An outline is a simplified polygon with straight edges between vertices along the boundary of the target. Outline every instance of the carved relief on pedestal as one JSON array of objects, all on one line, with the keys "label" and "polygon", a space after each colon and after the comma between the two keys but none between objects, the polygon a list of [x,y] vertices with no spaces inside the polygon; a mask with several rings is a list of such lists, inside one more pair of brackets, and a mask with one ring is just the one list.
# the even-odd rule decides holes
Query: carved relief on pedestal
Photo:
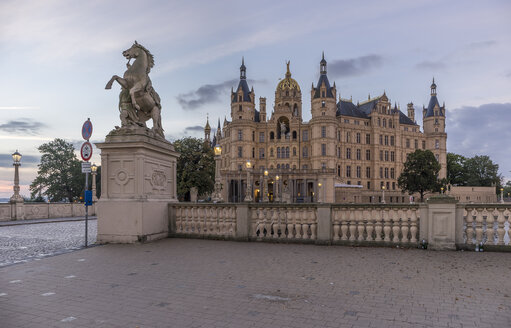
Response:
[{"label": "carved relief on pedestal", "polygon": [[167,178],[164,171],[160,170],[154,170],[152,174],[150,182],[154,190],[162,191],[166,189],[167,179]]},{"label": "carved relief on pedestal", "polygon": [[135,185],[134,181],[135,177],[135,167],[134,160],[130,159],[114,159],[109,163],[110,167],[108,179],[114,183],[109,183],[109,194],[116,195],[122,195],[131,194],[131,195],[135,193]]}]

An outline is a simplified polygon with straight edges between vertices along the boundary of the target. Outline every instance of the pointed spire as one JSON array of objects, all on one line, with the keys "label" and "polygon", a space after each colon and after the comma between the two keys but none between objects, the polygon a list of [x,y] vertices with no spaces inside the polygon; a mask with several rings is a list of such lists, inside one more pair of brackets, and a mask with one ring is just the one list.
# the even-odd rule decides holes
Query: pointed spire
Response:
[{"label": "pointed spire", "polygon": [[370,94],[369,92],[368,96],[368,100],[370,100],[371,99]]},{"label": "pointed spire", "polygon": [[246,67],[244,63],[244,55],[242,58],[242,65],[240,67],[240,79],[246,79]]},{"label": "pointed spire", "polygon": [[291,77],[290,66],[290,61],[287,61],[286,63],[287,67],[286,76],[285,74],[286,78],[290,78]]},{"label": "pointed spire", "polygon": [[436,96],[436,87],[437,87],[435,83],[434,77],[433,76],[431,87],[431,96]]},{"label": "pointed spire", "polygon": [[218,118],[218,123],[217,130],[220,130],[221,127],[220,122],[220,118]]},{"label": "pointed spire", "polygon": [[386,98],[386,90],[384,89],[383,97],[384,95]]},{"label": "pointed spire", "polygon": [[320,62],[320,74],[322,75],[326,75],[326,67],[327,63],[324,57],[324,50],[322,53],[322,60]]}]

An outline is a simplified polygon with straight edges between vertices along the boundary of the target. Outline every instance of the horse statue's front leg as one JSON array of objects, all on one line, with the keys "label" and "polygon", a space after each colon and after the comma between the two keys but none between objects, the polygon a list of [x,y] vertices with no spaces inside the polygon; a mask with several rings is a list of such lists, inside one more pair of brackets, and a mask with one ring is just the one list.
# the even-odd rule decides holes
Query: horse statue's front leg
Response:
[{"label": "horse statue's front leg", "polygon": [[105,87],[105,89],[111,89],[112,86],[114,81],[116,81],[124,88],[128,88],[128,84],[126,80],[116,75],[113,75],[111,79],[108,82]]}]

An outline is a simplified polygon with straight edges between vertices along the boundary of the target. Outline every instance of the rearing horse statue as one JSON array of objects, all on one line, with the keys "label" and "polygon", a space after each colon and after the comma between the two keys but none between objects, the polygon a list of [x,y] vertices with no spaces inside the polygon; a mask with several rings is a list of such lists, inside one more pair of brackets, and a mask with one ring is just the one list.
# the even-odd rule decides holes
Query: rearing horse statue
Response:
[{"label": "rearing horse statue", "polygon": [[[164,138],[163,129],[161,123],[161,107],[160,98],[154,89],[148,74],[154,65],[154,57],[146,48],[136,42],[128,49],[122,52],[123,55],[128,61],[126,65],[127,69],[122,78],[114,74],[104,89],[111,89],[113,82],[116,81],[122,86],[119,108],[121,112],[121,121],[123,127],[137,125],[146,127],[145,122],[152,117],[153,122],[153,126],[152,130],[159,136]],[[130,63],[131,59],[135,59],[133,64]]]}]

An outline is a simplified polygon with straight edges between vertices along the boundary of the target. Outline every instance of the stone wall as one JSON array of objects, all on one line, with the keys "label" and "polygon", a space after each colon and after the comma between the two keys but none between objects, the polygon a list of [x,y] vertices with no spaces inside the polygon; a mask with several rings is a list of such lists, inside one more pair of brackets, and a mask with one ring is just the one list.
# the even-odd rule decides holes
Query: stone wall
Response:
[{"label": "stone wall", "polygon": [[[0,206],[0,221],[18,220],[37,219],[55,218],[74,217],[80,217],[85,216],[85,207],[83,203],[2,203]],[[89,215],[91,216],[95,215],[95,205],[89,207]]]}]

